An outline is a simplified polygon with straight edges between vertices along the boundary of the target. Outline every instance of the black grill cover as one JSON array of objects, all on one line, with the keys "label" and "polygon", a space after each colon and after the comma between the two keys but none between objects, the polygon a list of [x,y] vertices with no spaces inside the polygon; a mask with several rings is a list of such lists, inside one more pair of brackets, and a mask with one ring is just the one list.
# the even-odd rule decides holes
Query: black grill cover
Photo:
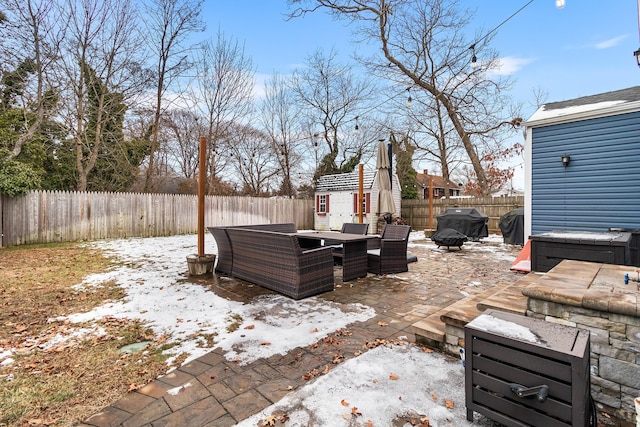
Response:
[{"label": "black grill cover", "polygon": [[451,208],[437,216],[437,231],[446,228],[450,228],[455,230],[474,240],[488,236],[488,217],[483,214],[474,208]]},{"label": "black grill cover", "polygon": [[524,245],[524,208],[516,208],[500,217],[499,226],[502,233],[504,243],[519,245]]},{"label": "black grill cover", "polygon": [[467,236],[453,229],[448,228],[444,228],[437,231],[431,236],[431,240],[439,246],[454,246],[461,247],[467,239]]}]

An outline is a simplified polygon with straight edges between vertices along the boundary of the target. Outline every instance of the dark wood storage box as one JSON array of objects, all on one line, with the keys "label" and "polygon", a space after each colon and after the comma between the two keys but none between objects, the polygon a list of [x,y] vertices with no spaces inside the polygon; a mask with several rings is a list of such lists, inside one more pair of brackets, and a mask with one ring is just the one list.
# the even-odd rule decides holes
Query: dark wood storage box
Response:
[{"label": "dark wood storage box", "polygon": [[631,265],[631,254],[630,249],[631,233],[625,232],[565,232],[556,231],[531,236],[531,271],[546,272],[565,259],[620,265]]},{"label": "dark wood storage box", "polygon": [[[467,419],[472,422],[474,411],[506,426],[536,426],[545,427],[578,426],[583,427],[588,425],[590,410],[590,343],[588,331],[509,313],[492,310],[487,311],[465,326],[465,387]],[[526,397],[519,397],[517,393],[532,394]],[[522,331],[528,332],[528,337]]]}]

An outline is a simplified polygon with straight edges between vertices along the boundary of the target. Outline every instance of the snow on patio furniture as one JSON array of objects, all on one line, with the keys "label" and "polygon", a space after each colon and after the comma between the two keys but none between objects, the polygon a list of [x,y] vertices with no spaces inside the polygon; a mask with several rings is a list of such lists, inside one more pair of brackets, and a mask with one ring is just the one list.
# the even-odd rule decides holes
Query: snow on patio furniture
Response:
[{"label": "snow on patio furniture", "polygon": [[334,290],[334,283],[333,258],[330,247],[322,247],[304,250],[300,246],[298,239],[300,235],[296,233],[283,233],[271,231],[242,228],[227,228],[226,232],[231,245],[233,260],[232,276],[261,286],[283,294],[295,299],[299,299]]},{"label": "snow on patio furniture", "polygon": [[217,256],[217,263],[214,272],[228,275],[232,275],[233,271],[233,259],[231,243],[226,232],[227,228],[242,228],[251,229],[272,231],[288,233],[297,233],[296,225],[293,223],[277,223],[275,224],[260,224],[250,225],[222,226],[208,227],[208,229],[215,239],[218,251]]},{"label": "snow on patio furniture", "polygon": [[386,224],[383,229],[381,236],[378,240],[380,245],[379,249],[371,249],[367,251],[368,255],[368,271],[375,274],[381,275],[408,271],[407,246],[411,228],[407,225],[402,225]]}]

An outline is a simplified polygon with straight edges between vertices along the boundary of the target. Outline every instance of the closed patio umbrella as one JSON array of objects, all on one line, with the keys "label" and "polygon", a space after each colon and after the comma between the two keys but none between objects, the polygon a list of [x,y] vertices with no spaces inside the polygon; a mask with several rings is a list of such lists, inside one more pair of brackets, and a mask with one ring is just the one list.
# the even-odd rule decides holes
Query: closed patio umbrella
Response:
[{"label": "closed patio umbrella", "polygon": [[390,173],[390,161],[386,145],[383,141],[380,141],[378,147],[376,166],[378,170],[377,176],[379,191],[378,195],[377,214],[382,216],[391,215],[396,212],[396,209],[391,188]]}]

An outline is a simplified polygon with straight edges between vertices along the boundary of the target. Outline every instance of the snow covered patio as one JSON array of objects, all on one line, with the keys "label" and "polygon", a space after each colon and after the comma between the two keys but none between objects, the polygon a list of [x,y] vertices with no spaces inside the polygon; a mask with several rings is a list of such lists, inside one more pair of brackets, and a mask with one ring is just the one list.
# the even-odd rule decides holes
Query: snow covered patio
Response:
[{"label": "snow covered patio", "polygon": [[[464,370],[460,360],[416,345],[411,324],[459,300],[517,280],[522,276],[509,270],[519,248],[500,244],[501,239],[466,245],[462,251],[451,252],[436,247],[419,232],[413,232],[408,250],[418,256],[418,262],[410,264],[410,272],[384,277],[370,276],[343,284],[337,278],[335,291],[298,302],[245,282],[217,276],[193,277],[186,276],[186,256],[196,251],[196,236],[119,240],[95,243],[121,261],[123,265],[110,273],[89,277],[80,286],[96,286],[105,280],[116,279],[128,297],[93,310],[52,321],[90,322],[105,316],[139,319],[176,345],[167,350],[177,357],[184,352],[190,355],[181,366],[170,366],[166,375],[130,393],[85,421],[84,425],[103,426],[163,424],[168,425],[250,426],[261,425],[402,426],[429,422],[431,426],[493,425],[477,414],[473,424],[466,421],[464,394]],[[215,240],[207,235],[206,250],[215,254]],[[98,327],[81,333],[100,334]]]}]

